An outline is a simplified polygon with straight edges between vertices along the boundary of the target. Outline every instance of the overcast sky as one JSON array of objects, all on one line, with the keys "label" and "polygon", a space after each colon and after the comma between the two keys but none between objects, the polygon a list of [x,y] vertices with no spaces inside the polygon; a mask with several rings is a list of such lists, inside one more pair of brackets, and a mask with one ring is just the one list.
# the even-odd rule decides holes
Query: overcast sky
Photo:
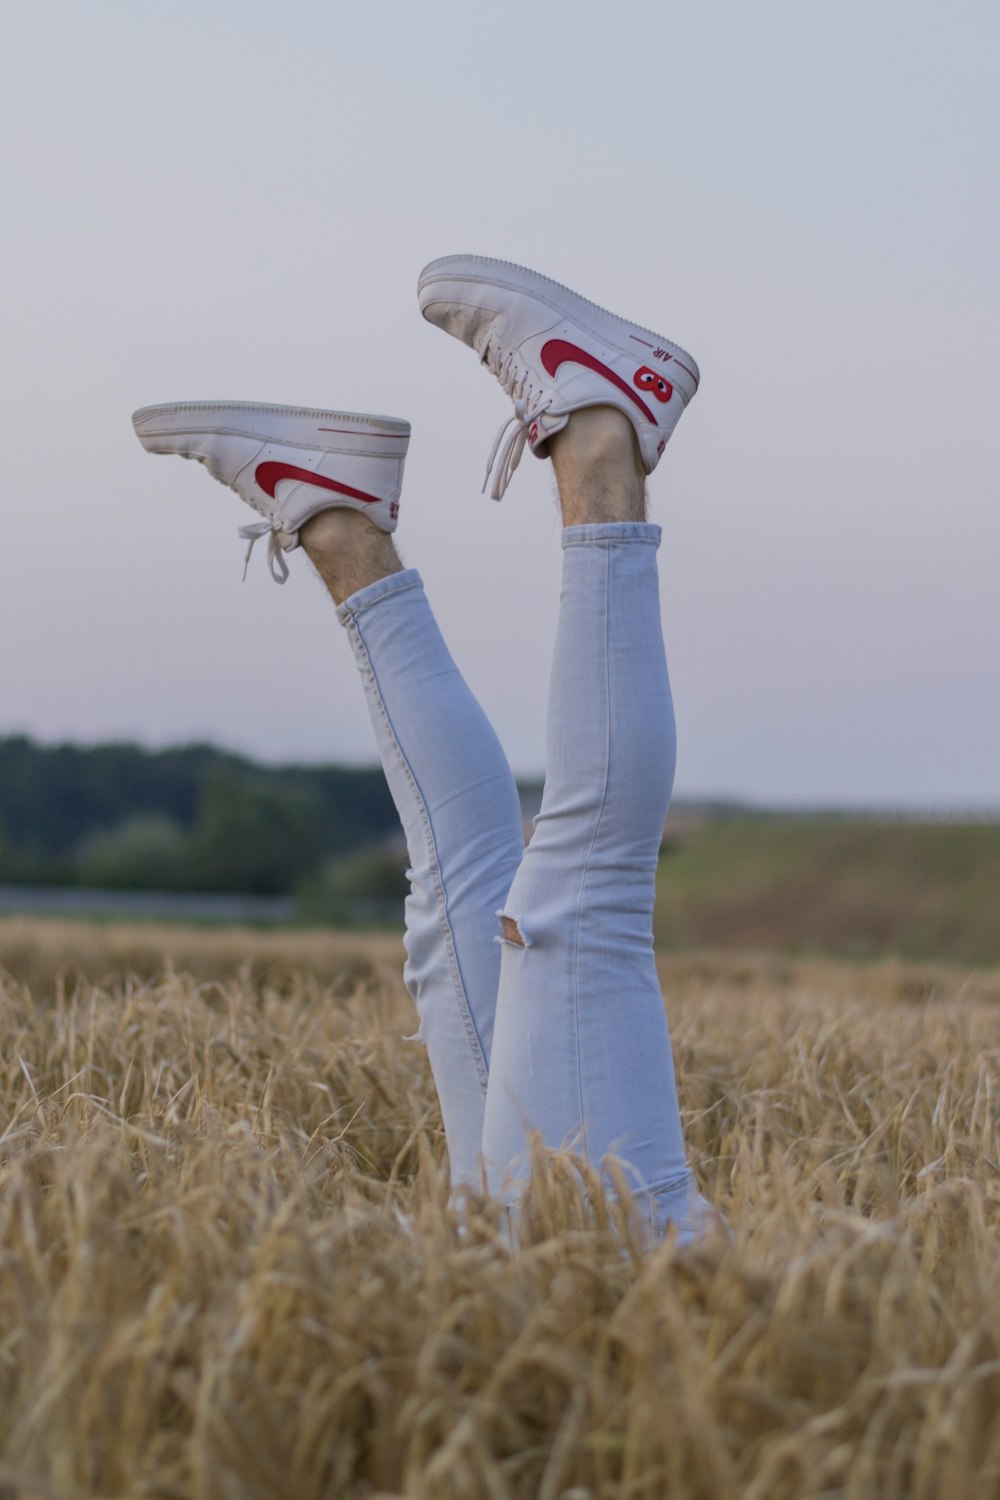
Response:
[{"label": "overcast sky", "polygon": [[38,0],[6,10],[0,145],[3,181],[4,502],[0,730],[87,741],[130,736],[155,746],[203,736],[267,759],[371,761],[370,730],[346,642],[301,552],[284,590],[271,584],[260,548],[244,585],[238,528],[251,514],[198,466],[144,454],[129,427],[136,405],[223,397],[385,412],[414,422],[398,538],[406,562],[421,568],[446,635],[520,772],[539,772],[560,557],[550,469],[527,456],[501,506],[478,496],[485,460],[508,403],[470,353],[419,318],[414,291],[420,266],[438,255],[471,250],[530,265],[685,345],[701,364],[702,386],[650,483],[653,518],[663,523],[663,601],[680,731],[678,791],[772,801],[1000,807],[1000,478],[996,354],[1000,341],[1000,8],[994,3],[678,3],[350,4],[327,0]]}]

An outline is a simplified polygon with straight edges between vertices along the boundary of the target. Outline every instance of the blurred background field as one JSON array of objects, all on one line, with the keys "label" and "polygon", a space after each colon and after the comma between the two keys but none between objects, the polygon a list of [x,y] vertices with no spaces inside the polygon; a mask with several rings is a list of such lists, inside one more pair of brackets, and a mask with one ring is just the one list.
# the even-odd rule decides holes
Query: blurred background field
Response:
[{"label": "blurred background field", "polygon": [[1000,961],[1000,822],[928,821],[844,815],[733,815],[710,817],[673,833],[670,822],[661,866],[655,930],[658,942],[665,945],[828,953],[858,958],[893,953],[915,959],[994,965]]},{"label": "blurred background field", "polygon": [[705,1194],[728,1216],[733,1231],[689,1250],[642,1251],[570,1159],[539,1162],[515,1256],[496,1206],[483,1199],[448,1204],[438,1107],[401,980],[399,934],[71,923],[0,920],[0,1492],[8,1500],[111,1496],[374,1497],[759,1500],[866,1496],[993,1500],[1000,1482],[1000,970],[690,951],[660,956],[692,1164]]},{"label": "blurred background field", "polygon": [[[0,740],[0,912],[90,912],[96,915],[399,928],[406,887],[406,852],[381,770],[330,766],[271,767],[201,744],[152,753],[130,744],[41,746],[22,736]],[[659,947],[830,954],[861,959],[894,954],[908,959],[986,965],[1000,963],[1000,821],[863,812],[768,812],[729,804],[677,803],[664,832],[655,931]],[[541,797],[537,781],[520,785],[527,832]]]}]

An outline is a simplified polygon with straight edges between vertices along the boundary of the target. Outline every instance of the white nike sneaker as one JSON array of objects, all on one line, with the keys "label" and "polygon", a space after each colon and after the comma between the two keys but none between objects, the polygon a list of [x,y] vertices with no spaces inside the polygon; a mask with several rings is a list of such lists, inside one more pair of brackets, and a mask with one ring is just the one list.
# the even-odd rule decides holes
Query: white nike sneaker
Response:
[{"label": "white nike sneaker", "polygon": [[535,456],[547,457],[547,440],[565,426],[573,410],[607,404],[625,413],[635,428],[646,473],[652,473],[685,407],[697,390],[700,377],[694,358],[664,337],[608,312],[540,274],[506,261],[458,254],[433,261],[419,274],[418,297],[423,317],[471,346],[514,401],[514,416],[501,428],[488,461],[484,491],[493,470],[492,499],[500,500],[527,444]]},{"label": "white nike sneaker", "polygon": [[244,578],[254,544],[263,536],[269,536],[269,566],[275,581],[284,584],[289,572],[282,554],[299,546],[299,528],[317,512],[342,506],[366,514],[383,532],[395,531],[410,425],[406,421],[380,416],[238,402],[191,402],[141,408],[131,418],[137,435],[147,451],[180,455],[204,463],[215,478],[232,489],[267,520],[239,528],[239,535],[248,541]]}]

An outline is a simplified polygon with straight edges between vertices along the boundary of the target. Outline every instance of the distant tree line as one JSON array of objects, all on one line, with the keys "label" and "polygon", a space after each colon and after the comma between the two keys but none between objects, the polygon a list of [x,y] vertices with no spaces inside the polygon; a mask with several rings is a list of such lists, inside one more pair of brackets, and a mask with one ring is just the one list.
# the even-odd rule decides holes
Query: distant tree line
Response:
[{"label": "distant tree line", "polygon": [[43,747],[25,736],[0,739],[0,884],[65,885],[156,890],[287,894],[316,879],[327,866],[361,849],[377,845],[398,829],[398,820],[381,770],[327,766],[270,768],[203,743],[154,752],[126,742],[85,748],[70,744]]}]

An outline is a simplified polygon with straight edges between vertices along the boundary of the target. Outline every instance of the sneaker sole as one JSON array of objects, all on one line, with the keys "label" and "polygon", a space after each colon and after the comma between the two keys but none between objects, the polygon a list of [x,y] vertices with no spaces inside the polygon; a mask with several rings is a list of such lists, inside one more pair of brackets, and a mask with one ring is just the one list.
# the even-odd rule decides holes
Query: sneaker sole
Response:
[{"label": "sneaker sole", "polygon": [[247,402],[188,402],[149,406],[138,410],[131,417],[139,440],[188,432],[215,432],[316,448],[328,448],[330,444],[316,439],[318,433],[343,434],[354,436],[370,435],[408,441],[411,425],[404,420],[385,416]]},{"label": "sneaker sole", "polygon": [[425,289],[430,289],[437,280],[467,280],[473,282],[487,282],[541,301],[562,317],[567,315],[601,341],[621,347],[622,337],[652,350],[663,350],[693,381],[693,390],[683,393],[688,401],[698,389],[701,375],[694,359],[685,349],[663,336],[641,325],[633,324],[550,278],[518,264],[492,258],[461,254],[436,259],[425,266],[418,280],[418,297],[423,309]]}]

